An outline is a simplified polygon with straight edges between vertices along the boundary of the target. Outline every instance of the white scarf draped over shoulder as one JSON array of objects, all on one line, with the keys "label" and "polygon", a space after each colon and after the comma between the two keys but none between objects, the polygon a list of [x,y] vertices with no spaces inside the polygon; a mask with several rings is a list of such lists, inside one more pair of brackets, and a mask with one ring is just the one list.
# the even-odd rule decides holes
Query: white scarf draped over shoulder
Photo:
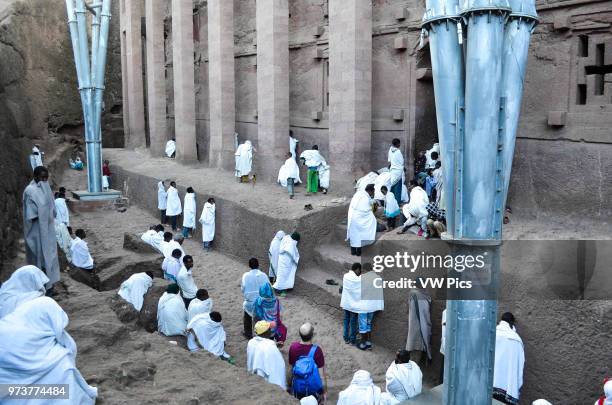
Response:
[{"label": "white scarf draped over shoulder", "polygon": [[374,242],[376,234],[376,219],[373,213],[371,199],[368,193],[364,191],[358,190],[354,195],[351,201],[348,212],[347,231],[347,238],[350,242],[350,247],[360,247],[365,246]]},{"label": "white scarf draped over shoulder", "polygon": [[31,300],[45,295],[46,290],[45,285],[49,280],[47,276],[36,266],[28,265],[20,268],[15,271],[8,280],[4,282],[0,288],[0,319],[14,311],[20,305]]},{"label": "white scarf draped over shoulder", "polygon": [[207,201],[204,205],[199,221],[202,226],[202,238],[203,242],[209,242],[213,240],[215,235],[215,222],[216,204],[212,204]]},{"label": "white scarf draped over shoulder", "polygon": [[179,294],[172,294],[165,292],[160,299],[158,303],[158,311],[157,315],[158,325],[158,331],[167,336],[184,335],[186,329],[188,317],[184,302]]},{"label": "white scarf draped over shoulder", "polygon": [[248,140],[239,145],[235,153],[235,173],[236,177],[246,176],[250,174],[252,168],[253,152],[252,142]]},{"label": "white scarf draped over shoulder", "polygon": [[178,191],[175,187],[170,186],[167,191],[167,201],[166,216],[179,216],[182,212],[182,207]]},{"label": "white scarf draped over shoulder", "polygon": [[184,210],[183,223],[183,227],[192,228],[196,227],[196,193],[186,193],[184,199]]},{"label": "white scarf draped over shoulder", "polygon": [[190,303],[188,307],[188,318],[190,322],[195,316],[206,313],[210,313],[212,311],[213,301],[211,298],[204,300],[199,300],[198,298],[194,298]]},{"label": "white scarf draped over shoulder", "polygon": [[300,258],[300,255],[298,250],[297,243],[290,235],[285,235],[281,241],[279,248],[279,253],[277,273],[277,278],[273,286],[275,289],[280,290],[290,289],[294,287],[295,276]]},{"label": "white scarf draped over shoulder", "polygon": [[248,342],[247,349],[247,370],[251,373],[256,374],[264,378],[268,383],[275,384],[286,390],[286,385],[285,362],[283,356],[273,340],[268,339],[258,336],[256,336]]},{"label": "white scarf draped over shoulder", "polygon": [[386,375],[386,392],[382,394],[383,398],[382,405],[393,405],[405,400],[412,398],[420,394],[422,390],[422,373],[419,367],[415,362],[411,361],[399,364],[393,361],[387,370]]},{"label": "white scarf draped over shoulder", "polygon": [[210,313],[204,313],[197,315],[188,323],[187,328],[190,332],[188,338],[188,346],[190,351],[197,351],[200,347],[198,344],[205,350],[217,356],[221,356],[225,352],[224,347],[225,347],[226,335],[222,323],[213,321],[210,317]]},{"label": "white scarf draped over shoulder", "polygon": [[374,385],[369,372],[364,370],[358,370],[354,375],[350,385],[344,390],[340,392],[337,405],[379,405],[381,400],[381,392],[380,388]]},{"label": "white scarf draped over shoulder", "polygon": [[518,400],[520,391],[523,384],[523,371],[525,358],[524,353],[523,341],[513,328],[506,321],[500,321],[496,328],[495,362],[493,387],[504,390],[510,396]]}]

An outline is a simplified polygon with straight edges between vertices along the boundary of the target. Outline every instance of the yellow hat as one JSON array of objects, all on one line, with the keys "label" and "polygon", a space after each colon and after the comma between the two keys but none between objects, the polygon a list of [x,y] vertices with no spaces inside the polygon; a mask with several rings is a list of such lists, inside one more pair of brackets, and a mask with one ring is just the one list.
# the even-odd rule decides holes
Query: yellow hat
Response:
[{"label": "yellow hat", "polygon": [[261,335],[268,331],[272,326],[271,323],[263,320],[259,321],[255,324],[255,332],[257,335]]}]

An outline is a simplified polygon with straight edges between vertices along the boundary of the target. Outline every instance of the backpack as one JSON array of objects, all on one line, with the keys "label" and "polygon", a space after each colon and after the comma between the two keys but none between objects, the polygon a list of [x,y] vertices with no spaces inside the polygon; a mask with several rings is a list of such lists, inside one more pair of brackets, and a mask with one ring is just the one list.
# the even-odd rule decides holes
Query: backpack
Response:
[{"label": "backpack", "polygon": [[316,394],[322,391],[323,387],[316,363],[314,359],[315,352],[319,346],[313,344],[307,356],[301,355],[293,366],[293,373],[292,386],[294,395],[309,395]]}]

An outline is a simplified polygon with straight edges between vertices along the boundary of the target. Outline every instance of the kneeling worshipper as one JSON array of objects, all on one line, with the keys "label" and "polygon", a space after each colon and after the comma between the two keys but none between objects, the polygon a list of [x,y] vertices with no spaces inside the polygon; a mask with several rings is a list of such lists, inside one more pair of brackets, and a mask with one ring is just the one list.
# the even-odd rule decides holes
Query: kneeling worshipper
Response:
[{"label": "kneeling worshipper", "polygon": [[370,373],[364,370],[358,370],[354,375],[350,384],[347,388],[339,393],[337,405],[381,405],[381,389],[375,385],[373,383]]},{"label": "kneeling worshipper", "polygon": [[212,311],[214,312],[198,314],[188,322],[187,329],[187,345],[189,350],[193,352],[203,349],[224,360],[234,364],[234,360],[225,350],[226,334],[223,327],[221,313]]},{"label": "kneeling worshipper", "polygon": [[351,252],[352,255],[361,256],[361,247],[374,243],[376,235],[377,223],[372,207],[374,194],[374,184],[368,184],[364,191],[358,190],[352,198],[348,211],[347,234],[346,239],[350,242]]},{"label": "kneeling worshipper", "polygon": [[239,180],[241,182],[248,182],[248,177],[252,170],[253,152],[255,151],[252,145],[251,141],[247,140],[244,143],[239,145],[235,153],[235,175]]},{"label": "kneeling worshipper", "polygon": [[73,239],[71,247],[72,264],[76,267],[84,270],[91,271],[94,269],[94,261],[90,253],[88,245],[85,241],[86,235],[85,231],[82,229],[77,229],[75,232],[75,239]]},{"label": "kneeling worshipper", "polygon": [[405,233],[410,227],[416,224],[421,225],[417,235],[427,237],[427,216],[428,218],[427,206],[429,203],[429,199],[425,191],[413,180],[412,180],[409,187],[410,195],[409,202],[402,207],[402,213],[407,218],[401,229],[398,233],[401,234]]},{"label": "kneeling worshipper", "polygon": [[0,288],[0,319],[11,313],[20,305],[31,300],[45,295],[46,290],[45,285],[50,280],[37,266],[27,265],[16,270],[7,281],[4,282]]},{"label": "kneeling worshipper", "polygon": [[71,250],[72,244],[72,237],[69,228],[63,223],[55,220],[55,233],[58,245],[63,252],[65,256],[68,263],[72,262]]},{"label": "kneeling worshipper", "polygon": [[273,325],[269,322],[265,321],[260,321],[255,324],[255,330],[256,336],[249,340],[247,347],[247,368],[248,372],[261,376],[269,383],[279,385],[284,391],[286,388],[286,379],[285,362],[282,354],[273,340],[272,329]]},{"label": "kneeling worshipper", "polygon": [[410,353],[405,350],[399,350],[396,354],[396,358],[391,364],[387,370],[386,375],[386,391],[381,394],[381,405],[393,405],[398,404],[402,401],[410,399],[420,394],[422,390],[422,381],[423,375],[418,365],[414,362],[410,360]]},{"label": "kneeling worshipper", "polygon": [[196,293],[196,297],[189,303],[188,310],[188,320],[190,321],[196,316],[200,314],[206,313],[210,313],[212,311],[213,301],[209,296],[207,289],[198,289]]},{"label": "kneeling worshipper", "polygon": [[162,243],[164,240],[164,229],[163,225],[159,224],[158,225],[152,226],[141,236],[141,240],[143,241],[152,247],[158,252],[162,253]]},{"label": "kneeling worshipper", "polygon": [[294,185],[302,182],[299,175],[299,168],[295,160],[289,151],[286,155],[286,160],[279,170],[277,181],[281,186],[287,188],[290,198],[294,198]]},{"label": "kneeling worshipper", "polygon": [[271,328],[274,340],[278,342],[280,346],[285,343],[287,332],[286,327],[282,324],[280,315],[281,313],[281,308],[280,301],[275,297],[273,288],[267,283],[259,287],[259,296],[254,303],[254,321],[256,322],[262,320],[275,323],[275,326]]},{"label": "kneeling worshipper", "polygon": [[69,211],[66,203],[65,194],[60,192],[56,194],[54,202],[56,213],[55,221],[64,223],[66,226],[70,226],[69,219]]},{"label": "kneeling worshipper", "polygon": [[202,226],[202,234],[203,248],[208,251],[211,249],[215,234],[215,220],[216,206],[214,198],[210,197],[204,205],[199,221]]},{"label": "kneeling worshipper", "polygon": [[165,155],[169,158],[173,158],[175,157],[176,149],[176,142],[174,138],[168,141],[167,142],[165,148]]},{"label": "kneeling worshipper", "polygon": [[158,304],[157,320],[159,332],[167,336],[185,335],[185,331],[187,326],[188,314],[184,302],[179,293],[179,288],[177,284],[173,284],[168,286],[165,293],[160,298]]},{"label": "kneeling worshipper", "polygon": [[142,309],[144,298],[144,296],[152,285],[154,276],[152,272],[147,272],[143,273],[137,273],[132,275],[122,283],[118,291],[118,295],[131,304],[138,312]]},{"label": "kneeling worshipper", "polygon": [[497,326],[496,331],[495,360],[494,365],[493,388],[493,398],[500,400],[504,403],[513,405],[519,403],[519,397],[521,388],[523,384],[523,372],[525,357],[524,352],[524,348],[522,340],[516,331],[514,314],[507,312],[502,315],[501,320]]},{"label": "kneeling worshipper", "polygon": [[97,394],[97,388],[88,385],[76,367],[77,348],[73,339],[65,330],[69,320],[67,315],[55,301],[48,297],[39,297],[22,304],[14,311],[0,320],[0,384],[22,385],[31,384],[68,384],[65,395],[66,400],[28,400],[27,404],[67,403],[81,405],[95,405]]},{"label": "kneeling worshipper", "polygon": [[270,264],[269,265],[269,271],[268,276],[271,283],[274,283],[276,279],[281,241],[285,236],[285,232],[281,230],[277,232],[270,245],[268,255]]},{"label": "kneeling worshipper", "polygon": [[279,251],[278,268],[276,276],[276,280],[273,286],[275,290],[282,292],[280,296],[284,296],[284,291],[293,289],[295,280],[295,276],[300,258],[299,252],[297,247],[300,239],[300,233],[294,232],[290,235],[286,235],[282,240],[280,244]]}]

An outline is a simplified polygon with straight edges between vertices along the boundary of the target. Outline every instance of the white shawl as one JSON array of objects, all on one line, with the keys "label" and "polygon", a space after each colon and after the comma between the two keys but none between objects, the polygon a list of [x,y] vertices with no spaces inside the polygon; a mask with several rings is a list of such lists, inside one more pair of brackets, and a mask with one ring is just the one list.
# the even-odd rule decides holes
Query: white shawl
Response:
[{"label": "white shawl", "polygon": [[158,322],[158,331],[167,336],[184,335],[187,324],[188,317],[184,302],[179,294],[172,294],[165,292],[160,298],[158,304],[157,320]]},{"label": "white shawl", "polygon": [[212,311],[213,301],[211,298],[202,301],[196,298],[194,298],[190,303],[188,309],[188,318],[190,322],[195,316],[206,313],[210,313]]},{"label": "white shawl", "polygon": [[235,153],[235,173],[236,177],[246,176],[250,174],[252,168],[253,152],[251,141],[247,140],[243,144],[239,145]]},{"label": "white shawl", "polygon": [[[375,193],[374,198],[377,200],[384,200],[385,196],[382,193],[381,189],[383,185],[387,187],[389,193],[391,192],[392,182],[392,174],[388,171],[384,171],[386,172],[381,172],[374,182],[375,188]],[[364,189],[365,192],[365,186]]]},{"label": "white shawl", "polygon": [[182,212],[182,208],[180,199],[179,194],[177,189],[171,186],[167,189],[167,203],[166,216],[179,216]]},{"label": "white shawl", "polygon": [[190,351],[198,351],[201,347],[207,351],[217,356],[221,356],[225,352],[224,347],[225,347],[226,335],[222,323],[213,321],[210,317],[210,313],[202,313],[190,320],[187,326],[187,330],[192,330],[188,336],[188,347]]},{"label": "white shawl", "polygon": [[402,179],[403,175],[404,165],[404,159],[402,153],[399,149],[394,146],[391,146],[388,153],[388,161],[390,164],[391,184],[393,185]]},{"label": "white shawl", "polygon": [[310,168],[311,167],[317,167],[325,163],[325,161],[322,156],[318,150],[313,149],[311,150],[306,150],[301,153],[300,158],[305,160],[305,165]]},{"label": "white shawl", "polygon": [[380,388],[374,385],[369,372],[362,370],[358,370],[354,375],[350,385],[344,390],[339,393],[337,405],[379,405],[381,400],[381,392]]},{"label": "white shawl", "polygon": [[525,358],[524,353],[523,341],[513,328],[505,321],[500,321],[496,329],[495,363],[493,387],[504,390],[506,393],[514,398],[519,399],[520,388],[523,386],[523,371]]},{"label": "white shawl", "polygon": [[365,287],[375,279],[379,277],[376,273],[371,272],[358,276],[351,270],[344,274],[342,283],[341,308],[356,313],[369,313],[384,310],[384,300],[382,296],[383,289],[377,289],[376,294],[372,294],[367,298],[377,298],[375,299],[362,299],[362,283]]},{"label": "white shawl", "polygon": [[122,283],[118,291],[118,295],[131,304],[139,312],[142,308],[144,296],[152,285],[154,281],[145,273],[137,273],[132,275]]},{"label": "white shawl", "polygon": [[167,198],[168,196],[163,184],[161,180],[159,183],[158,181],[158,190],[157,194],[158,198],[158,209],[161,210],[166,210],[167,206]]},{"label": "white shawl", "polygon": [[420,186],[415,186],[410,193],[410,201],[402,207],[403,214],[407,218],[410,216],[417,218],[425,217],[428,215],[426,207],[429,203],[429,199],[425,191]]},{"label": "white shawl", "polygon": [[399,205],[396,199],[394,194],[392,192],[388,191],[385,196],[385,207],[384,212],[386,217],[391,218],[397,217],[400,213]]},{"label": "white shawl", "polygon": [[[69,384],[70,404],[93,405],[97,396],[97,389],[88,385],[76,367],[76,360],[77,350],[75,342],[65,330],[68,323],[68,317],[59,305],[52,299],[48,297],[39,297],[21,305],[13,312],[0,320],[0,384]],[[29,401],[28,403],[43,403],[44,401]]]},{"label": "white shawl", "polygon": [[293,178],[295,184],[302,182],[299,175],[299,168],[294,158],[288,158],[279,170],[277,181],[279,183],[284,187],[287,187],[287,178]]},{"label": "white shawl", "polygon": [[76,237],[72,242],[71,249],[72,263],[77,267],[84,269],[89,269],[93,268],[94,262],[89,250],[88,245],[86,242],[78,237]]},{"label": "white shawl", "polygon": [[215,222],[216,204],[212,204],[207,201],[204,205],[199,221],[202,226],[202,238],[203,242],[209,242],[213,240],[215,235]]},{"label": "white shawl", "polygon": [[356,190],[360,190],[365,191],[366,186],[369,184],[375,184],[376,179],[378,178],[379,174],[378,174],[374,172],[369,172],[369,173],[357,180],[355,187]]},{"label": "white shawl", "polygon": [[165,152],[166,156],[170,158],[175,153],[176,149],[176,143],[174,140],[170,140],[166,143]]},{"label": "white shawl", "polygon": [[54,201],[56,212],[56,218],[55,216],[56,221],[62,222],[69,226],[69,211],[66,202],[67,201],[63,198],[56,198]]},{"label": "white shawl", "polygon": [[28,265],[20,268],[15,271],[8,280],[4,282],[0,288],[0,319],[14,311],[19,306],[24,303],[39,297],[44,296],[46,291],[45,284],[49,282],[48,277],[36,266]]},{"label": "white shawl", "polygon": [[278,290],[292,289],[294,285],[295,276],[300,257],[297,245],[297,241],[293,240],[290,235],[285,235],[281,241],[279,249],[279,253],[277,273],[277,277],[273,287]]},{"label": "white shawl", "polygon": [[270,263],[269,268],[269,277],[273,278],[276,277],[278,266],[280,246],[282,240],[285,236],[285,231],[279,230],[271,242],[268,254]]},{"label": "white shawl", "polygon": [[357,191],[351,201],[348,212],[347,236],[346,239],[350,241],[350,247],[360,247],[372,244],[375,240],[377,223],[372,210],[371,199],[368,193],[364,191]]},{"label": "white shawl", "polygon": [[419,367],[415,362],[411,361],[407,363],[398,364],[393,361],[387,370],[386,375],[386,392],[382,394],[383,398],[382,405],[393,405],[397,404],[401,401],[407,400],[420,394],[422,390],[422,380],[423,376]]},{"label": "white shawl", "polygon": [[154,230],[150,229],[141,235],[141,240],[149,245],[159,252],[163,254],[162,249],[163,236],[163,232],[158,232]]},{"label": "white shawl", "polygon": [[68,262],[71,263],[72,261],[71,249],[72,243],[72,238],[67,228],[66,224],[55,220],[55,233],[58,244],[64,253]]},{"label": "white shawl", "polygon": [[294,160],[296,159],[296,147],[299,142],[297,139],[290,136],[289,139],[289,150]]},{"label": "white shawl", "polygon": [[183,248],[181,244],[176,241],[172,240],[168,242],[166,246],[162,252],[165,258],[172,258],[172,253],[175,249],[179,249],[182,253],[180,258],[179,259],[180,263],[182,263],[182,260],[185,255],[184,249]]},{"label": "white shawl", "polygon": [[268,339],[258,336],[256,336],[248,342],[247,349],[247,370],[251,373],[256,374],[264,378],[268,383],[275,384],[286,390],[286,385],[285,362],[283,356],[273,340]]},{"label": "white shawl", "polygon": [[186,193],[184,199],[184,210],[183,223],[183,227],[192,228],[196,227],[195,215],[196,217],[196,197],[195,193]]}]

